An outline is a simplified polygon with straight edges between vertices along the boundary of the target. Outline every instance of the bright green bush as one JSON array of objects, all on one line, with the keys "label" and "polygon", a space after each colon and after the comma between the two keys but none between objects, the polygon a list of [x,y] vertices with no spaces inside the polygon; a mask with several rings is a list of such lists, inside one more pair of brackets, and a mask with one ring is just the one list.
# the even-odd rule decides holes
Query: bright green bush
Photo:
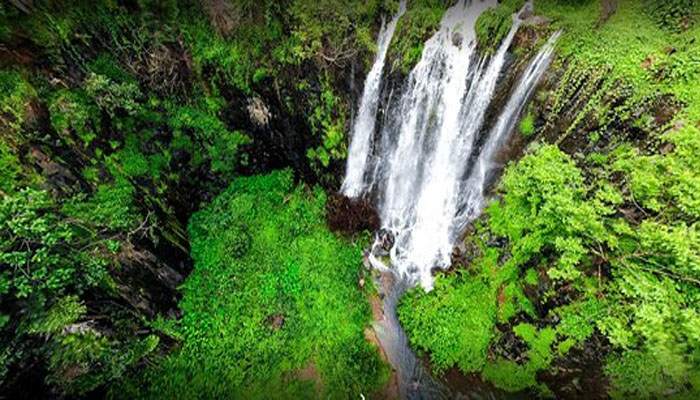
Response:
[{"label": "bright green bush", "polygon": [[439,0],[415,0],[408,3],[406,14],[402,16],[398,23],[388,51],[388,59],[394,61],[393,68],[399,70],[406,76],[420,59],[422,55],[424,42],[436,31],[438,27],[445,10],[451,5],[451,1]]},{"label": "bright green bush", "polygon": [[523,118],[520,123],[520,130],[523,135],[527,137],[532,136],[535,132],[534,121],[534,117],[532,113],[528,112]]},{"label": "bright green bush", "polygon": [[529,261],[532,256],[542,253],[545,249],[555,251],[559,256],[557,264],[548,270],[548,275],[555,280],[573,280],[581,276],[580,266],[585,264],[587,253],[585,246],[595,243],[605,242],[608,235],[601,219],[602,214],[605,210],[584,199],[587,193],[580,170],[574,165],[570,158],[554,146],[543,145],[538,147],[518,163],[507,170],[503,178],[503,189],[505,193],[502,202],[495,202],[488,209],[490,225],[494,232],[507,237],[512,245],[513,262],[519,265]]},{"label": "bright green bush", "polygon": [[465,373],[478,372],[486,364],[489,344],[494,334],[493,329],[495,324],[497,308],[496,292],[479,278],[449,276],[436,278],[434,291],[426,293],[419,289],[409,292],[402,300],[398,311],[401,323],[410,339],[412,348],[429,353],[435,372],[441,372],[456,365]]},{"label": "bright green bush", "polygon": [[498,46],[507,35],[513,24],[511,14],[504,7],[496,7],[488,10],[481,14],[477,20],[475,27],[478,47],[484,51],[491,52],[495,51]]}]

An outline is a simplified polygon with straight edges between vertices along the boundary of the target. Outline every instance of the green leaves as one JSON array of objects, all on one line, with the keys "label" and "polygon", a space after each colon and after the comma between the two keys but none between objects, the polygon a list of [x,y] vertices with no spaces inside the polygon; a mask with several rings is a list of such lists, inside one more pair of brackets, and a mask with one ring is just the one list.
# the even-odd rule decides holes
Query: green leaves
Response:
[{"label": "green leaves", "polygon": [[[487,364],[482,374],[488,379],[493,382],[495,386],[513,392],[537,386],[536,373],[547,368],[554,357],[550,347],[557,337],[554,329],[547,327],[540,330],[530,324],[522,323],[513,328],[514,333],[518,336],[528,345],[527,356],[527,361],[521,364],[499,358],[493,363]],[[551,393],[545,385],[539,385],[540,394],[546,397]]]},{"label": "green leaves", "polygon": [[241,159],[241,147],[247,144],[252,140],[244,133],[236,130],[230,131],[218,115],[223,100],[219,98],[201,98],[198,103],[188,106],[178,106],[168,103],[166,107],[168,112],[168,124],[173,130],[173,140],[171,145],[175,149],[183,149],[189,152],[193,158],[192,163],[195,168],[206,162],[210,163],[211,171],[229,178],[233,178],[233,173]]},{"label": "green leaves", "polygon": [[457,364],[462,372],[468,373],[480,371],[487,361],[487,349],[492,338],[497,308],[495,291],[481,280],[451,275],[446,277],[438,277],[435,282],[435,289],[429,293],[425,293],[420,289],[411,290],[402,300],[398,312],[403,327],[409,336],[412,348],[429,353],[436,372],[442,372]]},{"label": "green leaves", "polygon": [[451,2],[442,0],[414,0],[409,3],[406,12],[397,23],[397,27],[388,51],[388,60],[394,60],[394,69],[399,69],[402,74],[407,75],[413,67],[417,64],[421,57],[424,43],[437,28],[444,12],[451,4]]},{"label": "green leaves", "polygon": [[476,22],[475,28],[476,32],[478,49],[488,52],[493,52],[497,49],[501,42],[507,35],[513,24],[511,16],[512,12],[504,6],[497,6],[499,7],[489,9],[479,16]]},{"label": "green leaves", "polygon": [[79,300],[77,296],[71,295],[59,299],[48,311],[44,317],[34,321],[30,327],[28,332],[49,335],[54,335],[59,334],[63,331],[65,327],[73,323],[85,314],[88,309]]},{"label": "green leaves", "polygon": [[92,226],[105,227],[113,230],[134,228],[141,221],[133,203],[134,187],[124,179],[118,179],[115,183],[99,185],[95,194],[87,198],[83,194],[79,194],[72,198],[61,209],[67,216],[85,221]]},{"label": "green leaves", "polygon": [[[318,100],[314,100],[315,106],[313,114],[309,118],[309,124],[311,125],[314,135],[321,137],[322,144],[315,148],[308,149],[307,156],[317,170],[326,169],[330,167],[332,161],[336,162],[342,160],[346,157],[347,150],[345,141],[346,117],[347,111],[339,96],[335,93],[330,85],[329,79],[325,79],[322,84],[322,89]],[[320,163],[319,167],[316,162]]]},{"label": "green leaves", "polygon": [[75,268],[65,256],[65,245],[72,241],[73,233],[70,227],[61,221],[52,213],[53,205],[47,192],[25,189],[12,195],[4,195],[0,201],[0,225],[4,226],[0,240],[0,263],[3,267],[3,274],[11,283],[6,285],[6,291],[19,298],[25,298],[36,295],[42,296],[63,290],[70,284],[75,273]]},{"label": "green leaves", "polygon": [[79,89],[73,90],[64,89],[57,92],[53,97],[49,105],[49,109],[51,116],[51,123],[56,132],[58,132],[62,139],[71,144],[75,142],[72,135],[76,135],[81,140],[84,147],[89,146],[92,141],[97,138],[97,134],[96,130],[99,126],[99,109],[91,100],[87,93]]},{"label": "green leaves", "polygon": [[700,14],[700,3],[696,0],[673,0],[669,1],[657,0],[646,0],[647,6],[654,21],[662,27],[672,32],[680,32],[689,29],[696,21]]},{"label": "green leaves", "polygon": [[605,242],[608,236],[601,218],[604,210],[583,199],[587,192],[581,173],[569,158],[554,146],[544,145],[535,149],[533,153],[524,157],[519,163],[507,170],[503,178],[504,199],[501,203],[493,203],[489,208],[490,225],[495,233],[506,236],[511,242],[514,263],[523,264],[536,254],[540,254],[546,249],[555,250],[559,255],[556,267],[552,267],[547,273],[554,280],[574,280],[580,276],[578,268],[588,253],[583,246],[598,242]]},{"label": "green leaves", "polygon": [[520,131],[524,136],[528,137],[532,136],[535,132],[534,117],[531,111],[528,111],[520,122]]}]

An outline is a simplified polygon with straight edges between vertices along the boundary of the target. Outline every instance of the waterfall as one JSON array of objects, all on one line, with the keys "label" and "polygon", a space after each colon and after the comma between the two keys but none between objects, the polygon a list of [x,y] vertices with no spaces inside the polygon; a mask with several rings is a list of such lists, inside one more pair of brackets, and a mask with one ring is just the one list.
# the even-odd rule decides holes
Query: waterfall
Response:
[{"label": "waterfall", "polygon": [[384,183],[379,192],[380,213],[384,227],[394,233],[396,242],[391,255],[392,264],[399,274],[405,276],[413,283],[420,283],[427,289],[432,288],[432,268],[449,266],[454,241],[458,233],[453,222],[461,205],[460,180],[465,171],[476,137],[483,122],[509,47],[521,22],[515,16],[511,30],[493,55],[478,57],[474,26],[479,15],[487,9],[495,5],[495,1],[474,1],[469,4],[463,1],[447,10],[437,33],[426,42],[421,60],[409,75],[407,85],[395,109],[390,111],[393,120],[386,124],[382,132],[383,137],[393,138],[387,147],[381,149],[378,159],[381,164],[375,181]]},{"label": "waterfall", "polygon": [[[378,145],[374,144],[381,74],[390,34],[405,5],[380,34],[378,57],[367,80],[357,120],[354,124],[346,177],[341,190],[349,197],[357,197],[371,190],[379,212],[383,229],[390,232],[395,240],[390,253],[392,270],[407,280],[410,286],[420,283],[426,290],[432,289],[433,269],[449,267],[455,242],[467,224],[481,211],[486,184],[491,167],[504,139],[512,129],[541,76],[550,64],[557,32],[528,65],[495,125],[483,140],[484,122],[510,47],[522,20],[514,14],[511,29],[493,54],[481,55],[476,51],[475,23],[480,14],[497,4],[496,0],[474,1],[461,0],[445,12],[438,30],[425,44],[421,59],[410,73],[399,94],[390,93]],[[370,261],[377,268],[390,269],[371,254]]]},{"label": "waterfall", "polygon": [[[348,168],[342,190],[349,198],[370,194],[377,205],[382,225],[368,255],[369,262],[377,269],[391,272],[382,276],[378,288],[383,297],[383,318],[375,322],[375,331],[391,365],[395,368],[401,399],[450,398],[449,390],[428,374],[421,362],[411,351],[396,312],[398,300],[405,291],[419,283],[428,291],[433,287],[432,269],[449,267],[452,250],[459,235],[482,210],[489,175],[498,166],[494,163],[503,143],[512,130],[543,74],[549,66],[559,32],[555,33],[526,67],[492,128],[487,133],[483,125],[510,46],[522,21],[514,14],[512,28],[493,54],[481,55],[476,51],[475,22],[481,13],[497,4],[496,0],[462,0],[445,12],[438,31],[426,42],[421,59],[410,73],[402,88],[388,93],[378,144],[374,143],[381,71],[387,49],[382,47],[382,36],[388,34],[383,28],[380,37],[380,52],[367,80],[357,120],[354,126]],[[487,388],[473,388],[477,397],[495,399],[506,396]],[[388,249],[391,261],[390,267],[380,261]],[[393,29],[390,23],[386,31]]]},{"label": "waterfall", "polygon": [[387,25],[383,25],[378,36],[376,59],[367,76],[364,86],[357,117],[354,122],[352,130],[351,142],[348,152],[346,175],[340,191],[350,198],[359,196],[364,188],[364,178],[367,167],[367,160],[372,144],[372,140],[375,133],[375,125],[379,99],[379,94],[383,69],[386,56],[395,29],[399,19],[404,13],[406,9],[406,0],[402,0],[399,5],[399,10]]}]

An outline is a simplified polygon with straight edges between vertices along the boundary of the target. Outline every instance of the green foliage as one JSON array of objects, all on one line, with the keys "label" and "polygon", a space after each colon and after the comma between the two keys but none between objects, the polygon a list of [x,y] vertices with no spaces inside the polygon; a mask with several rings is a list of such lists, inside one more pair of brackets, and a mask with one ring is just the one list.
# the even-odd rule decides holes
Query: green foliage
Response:
[{"label": "green foliage", "polygon": [[127,367],[137,362],[155,350],[159,342],[158,337],[153,335],[132,342],[126,345],[116,342],[111,342],[105,337],[87,328],[75,327],[79,331],[62,334],[56,339],[51,354],[49,365],[53,371],[60,371],[49,376],[49,383],[60,385],[69,392],[84,395],[94,390],[106,382],[117,382],[124,378]]},{"label": "green foliage", "polygon": [[294,0],[283,7],[275,1],[253,2],[238,2],[212,1],[204,6],[209,16],[201,14],[201,8],[195,8],[190,14],[192,20],[183,26],[184,34],[193,53],[193,58],[198,72],[202,73],[207,69],[214,69],[217,75],[214,79],[217,85],[231,81],[240,90],[250,94],[255,84],[261,82],[268,73],[275,78],[283,68],[300,65],[305,61],[313,61],[324,68],[331,65],[344,65],[358,53],[368,55],[374,48],[374,42],[371,36],[372,25],[379,13],[385,10],[385,2],[380,0],[364,1],[355,0],[341,4],[333,1]]},{"label": "green foliage", "polygon": [[82,140],[85,147],[89,146],[92,141],[97,138],[96,128],[99,127],[99,108],[94,104],[90,100],[87,93],[81,90],[70,90],[64,89],[56,93],[49,104],[49,109],[51,117],[51,123],[53,127],[61,136],[66,141],[70,144],[74,144],[73,134]]},{"label": "green foliage", "polygon": [[553,280],[574,280],[582,275],[578,265],[585,264],[586,254],[585,246],[606,241],[609,236],[600,218],[607,210],[603,207],[584,200],[587,192],[580,172],[570,159],[556,147],[544,145],[539,147],[506,172],[503,178],[503,188],[506,193],[502,202],[495,202],[488,209],[491,227],[495,233],[506,236],[511,241],[512,262],[522,264],[530,260],[533,256],[550,250],[556,252],[559,256],[557,263],[550,268],[547,273]]},{"label": "green foliage", "polygon": [[595,331],[596,324],[605,313],[605,309],[606,303],[594,298],[589,298],[564,306],[558,308],[553,312],[561,319],[556,328],[556,333],[564,340],[560,340],[557,347],[560,355],[564,355],[573,347],[582,343],[593,335]]},{"label": "green foliage", "polygon": [[516,326],[512,329],[528,346],[527,354],[528,360],[522,365],[512,361],[497,359],[495,363],[487,364],[482,374],[497,387],[510,391],[518,391],[537,386],[541,394],[547,396],[550,390],[544,385],[538,385],[536,378],[537,372],[546,369],[554,358],[551,346],[556,337],[555,331],[549,327],[539,330],[532,325],[523,323]]},{"label": "green foliage", "polygon": [[375,44],[370,32],[372,27],[371,20],[386,9],[384,1],[378,0],[363,1],[352,0],[339,7],[337,3],[331,0],[314,1],[310,0],[298,0],[292,3],[289,11],[293,22],[292,34],[289,40],[298,46],[296,53],[303,59],[319,58],[326,59],[333,63],[345,63],[348,59],[347,52],[370,51],[375,51]]},{"label": "green foliage", "polygon": [[212,172],[219,173],[231,179],[241,157],[239,148],[249,143],[251,139],[240,131],[231,131],[217,115],[221,107],[218,99],[207,99],[201,101],[199,105],[185,106],[168,105],[168,125],[173,129],[173,138],[172,145],[174,149],[185,149],[193,155],[192,164],[196,168],[209,160]]},{"label": "green foliage", "polygon": [[527,137],[533,136],[535,132],[534,121],[534,116],[532,112],[528,112],[523,118],[520,123],[520,130],[523,135]]},{"label": "green foliage", "polygon": [[314,149],[308,149],[307,156],[317,169],[328,168],[332,162],[336,162],[345,159],[347,151],[345,140],[346,118],[346,109],[344,109],[340,99],[333,91],[329,85],[328,81],[324,81],[319,99],[313,113],[308,119],[314,135],[322,137],[322,145]]},{"label": "green foliage", "polygon": [[420,289],[409,292],[402,300],[398,311],[401,323],[410,339],[412,348],[428,352],[436,372],[444,371],[456,364],[463,372],[468,373],[480,371],[487,361],[487,350],[493,334],[497,308],[495,291],[479,279],[451,276],[436,278],[434,290],[426,294]]},{"label": "green foliage", "polygon": [[697,338],[700,315],[697,310],[698,288],[683,290],[669,278],[658,278],[647,273],[625,271],[615,283],[617,305],[598,325],[621,351],[611,356],[605,371],[613,380],[612,397],[617,398],[627,398],[631,396],[645,396],[658,397],[670,391],[688,398],[696,397],[700,393],[698,361],[700,347]]},{"label": "green foliage", "polygon": [[311,364],[318,372],[324,392],[322,397],[339,398],[354,397],[358,393],[369,393],[387,376],[376,352],[364,339],[363,332],[369,321],[369,306],[356,284],[361,249],[347,244],[328,231],[323,218],[325,197],[321,190],[295,187],[289,170],[262,176],[238,179],[208,206],[191,218],[189,229],[195,268],[183,287],[184,297],[180,305],[185,313],[177,333],[184,339],[182,349],[165,359],[139,383],[147,386],[146,397],[244,396],[254,398],[313,396],[312,385],[302,383],[293,372]]},{"label": "green foliage", "polygon": [[409,3],[405,13],[398,22],[393,38],[388,51],[388,60],[394,60],[393,68],[398,69],[406,76],[420,59],[422,55],[424,42],[437,30],[444,11],[451,5],[451,1],[439,0],[414,0]]},{"label": "green foliage", "polygon": [[521,282],[510,282],[503,287],[500,295],[503,302],[500,304],[498,318],[500,322],[506,323],[512,318],[522,312],[533,317],[535,316],[534,306],[523,292]]},{"label": "green foliage", "polygon": [[9,20],[12,16],[12,11],[15,11],[8,5],[4,4],[0,4],[0,40],[6,41],[10,38],[12,33],[11,26]]},{"label": "green foliage", "polygon": [[[156,287],[132,287],[133,282],[163,279],[160,271],[142,270],[142,247],[162,252],[162,241],[186,249],[185,236],[178,221],[198,205],[182,205],[215,194],[247,166],[246,147],[255,139],[244,132],[250,123],[229,116],[240,100],[259,97],[288,104],[294,120],[307,118],[314,156],[310,161],[322,175],[345,157],[345,134],[349,105],[339,89],[339,72],[357,59],[369,63],[381,15],[393,13],[396,5],[382,0],[345,2],[295,0],[290,2],[137,0],[132,2],[98,1],[88,3],[72,0],[64,2],[39,1],[26,13],[10,3],[0,5],[0,33],[7,55],[0,72],[0,177],[1,216],[0,305],[0,372],[9,370],[12,382],[24,376],[28,362],[46,361],[52,393],[63,397],[84,394],[113,380],[118,381],[157,350],[157,338],[149,336],[144,315],[169,302]],[[255,343],[259,364],[248,364],[241,347],[231,350],[240,375],[221,372],[243,384],[224,388],[229,393],[265,393],[270,376],[294,398],[311,393],[314,385],[288,376],[311,361],[321,376],[328,397],[349,397],[376,387],[386,372],[372,347],[361,337],[368,318],[366,301],[354,288],[359,251],[332,236],[322,225],[323,198],[316,190],[314,202],[299,190],[286,189],[300,204],[305,222],[288,215],[283,223],[272,210],[264,219],[265,232],[247,227],[249,215],[239,215],[243,222],[218,231],[226,249],[220,260],[246,260],[250,271],[259,258],[268,271],[254,276],[263,302],[253,318],[244,310],[236,318],[247,323],[238,346]],[[285,317],[284,327],[275,336],[258,314],[278,308]],[[159,332],[186,338],[185,351],[196,351],[200,339],[171,327]],[[279,254],[261,257],[275,247],[277,221],[287,230]],[[246,301],[257,302],[259,293],[250,291]],[[280,366],[276,352],[289,351]],[[308,78],[306,88],[296,84],[299,77]],[[173,345],[167,340],[157,353]],[[230,344],[223,341],[217,352]],[[214,361],[219,353],[208,353]]]},{"label": "green foliage", "polygon": [[[50,211],[54,205],[46,192],[27,189],[3,197],[0,206],[0,219],[3,223],[0,263],[4,266],[1,285],[4,293],[19,298],[42,297],[39,301],[44,302],[48,294],[56,292],[60,293],[73,283],[77,271],[71,260],[63,256],[64,252],[62,248],[63,243],[70,242],[74,234],[73,229],[61,221]],[[38,245],[36,252],[30,244]]]},{"label": "green foliage", "polygon": [[127,182],[121,179],[113,184],[103,184],[98,187],[94,195],[88,198],[81,193],[72,198],[63,206],[62,210],[67,216],[78,219],[88,221],[92,224],[103,226],[113,229],[128,229],[132,228],[140,222],[139,214],[137,214],[133,204],[133,198],[134,188]]},{"label": "green foliage", "polygon": [[700,130],[692,126],[688,126],[665,135],[665,139],[675,147],[674,151],[668,155],[656,154],[642,157],[637,149],[630,148],[622,149],[616,152],[618,157],[613,167],[618,171],[625,172],[628,185],[632,195],[642,206],[656,212],[671,209],[672,213],[694,218],[700,217],[700,201],[698,189],[700,189],[700,177],[696,172],[700,166],[700,160],[698,156],[700,148]]},{"label": "green foliage", "polygon": [[86,92],[101,109],[106,111],[110,116],[115,116],[117,110],[121,110],[130,115],[136,114],[139,110],[140,105],[136,102],[141,95],[139,87],[134,82],[120,83],[113,82],[109,77],[92,73],[85,79],[84,85]]},{"label": "green foliage", "polygon": [[[93,318],[81,298],[90,290],[101,290],[109,292],[114,285],[109,274],[110,256],[106,254],[110,246],[95,240],[96,226],[95,215],[101,215],[106,225],[112,226],[119,221],[107,219],[103,206],[110,201],[92,199],[96,211],[86,207],[78,209],[70,219],[64,216],[47,192],[25,188],[2,196],[0,203],[0,284],[3,308],[15,303],[25,312],[12,314],[0,328],[13,339],[0,345],[1,352],[14,354],[7,362],[16,361],[24,353],[38,352],[49,360],[49,381],[70,393],[85,393],[111,380],[120,379],[126,370],[155,348],[157,338],[144,339],[151,343],[143,348],[140,339],[114,339],[103,336],[92,328],[88,318]],[[31,349],[31,337],[40,337],[45,345],[38,349]],[[114,196],[108,191],[95,196]],[[127,218],[116,214],[109,217]]]},{"label": "green foliage", "polygon": [[64,328],[76,321],[85,314],[87,310],[84,304],[80,303],[77,296],[68,296],[60,299],[47,311],[45,318],[33,321],[33,324],[29,327],[29,332],[39,334],[52,335],[61,333]]},{"label": "green foliage", "polygon": [[[26,108],[30,99],[35,96],[35,92],[28,82],[16,71],[1,70],[0,73],[0,127],[1,127],[17,134],[24,120]],[[2,134],[3,140],[13,140],[9,137],[8,132]]]},{"label": "green foliage", "polygon": [[14,153],[9,147],[5,141],[1,141],[0,144],[0,189],[4,192],[12,190],[15,186],[16,182],[22,171],[21,165],[18,159]]},{"label": "green foliage", "polygon": [[36,97],[36,92],[26,79],[16,70],[0,70],[0,190],[5,192],[13,190],[23,171],[18,155],[18,150],[24,142],[22,127],[25,122],[27,112],[30,101]]},{"label": "green foliage", "polygon": [[476,22],[475,26],[477,41],[477,45],[480,50],[488,52],[492,52],[496,50],[502,41],[508,34],[513,24],[512,13],[517,12],[521,2],[508,1],[500,4],[494,8],[490,8],[480,15]]},{"label": "green foliage", "polygon": [[692,26],[700,14],[700,3],[696,0],[668,0],[664,1],[658,0],[647,0],[647,6],[654,21],[662,27],[672,32],[680,32],[686,30]]},{"label": "green foliage", "polygon": [[[700,74],[699,65],[692,55],[697,54],[700,44],[696,40],[700,27],[696,24],[678,34],[673,34],[649,20],[650,7],[648,1],[620,0],[617,10],[603,26],[595,28],[599,20],[599,3],[595,1],[571,2],[556,0],[537,0],[535,4],[535,12],[554,19],[565,31],[558,44],[559,53],[565,57],[573,57],[575,61],[602,71],[606,71],[605,77],[608,82],[622,81],[634,88],[630,101],[637,107],[653,100],[656,95],[671,94],[686,104],[684,114],[692,121],[700,120],[700,90],[689,79],[696,79]],[[683,79],[669,79],[668,75],[656,73],[654,69],[666,69],[673,64],[674,76],[683,76]],[[655,1],[650,2],[663,7],[677,7],[683,1]],[[593,102],[591,109],[606,109]],[[634,106],[629,106],[624,111],[628,112]],[[582,64],[575,69],[580,73]],[[668,52],[671,43],[674,51]]]}]

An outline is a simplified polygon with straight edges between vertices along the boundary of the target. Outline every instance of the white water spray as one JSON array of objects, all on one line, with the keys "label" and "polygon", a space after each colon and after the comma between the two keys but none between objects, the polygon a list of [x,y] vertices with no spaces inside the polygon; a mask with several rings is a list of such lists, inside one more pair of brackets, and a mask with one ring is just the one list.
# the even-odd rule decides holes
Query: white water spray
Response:
[{"label": "white water spray", "polygon": [[378,36],[376,59],[366,78],[360,103],[358,114],[352,129],[352,140],[348,152],[346,175],[340,191],[347,196],[353,198],[359,196],[364,188],[364,178],[367,167],[367,161],[375,131],[375,127],[382,73],[388,48],[399,19],[406,11],[406,0],[402,0],[397,13],[387,25],[383,25]]}]

